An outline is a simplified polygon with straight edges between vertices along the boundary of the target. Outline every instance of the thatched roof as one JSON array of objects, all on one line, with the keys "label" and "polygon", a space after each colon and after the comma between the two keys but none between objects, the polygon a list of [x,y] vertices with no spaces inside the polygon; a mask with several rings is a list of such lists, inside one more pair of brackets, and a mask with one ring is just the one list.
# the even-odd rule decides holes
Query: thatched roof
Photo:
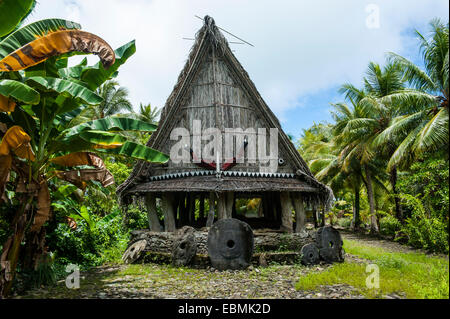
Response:
[{"label": "thatched roof", "polygon": [[237,173],[226,172],[216,177],[213,173],[202,175],[204,169],[192,163],[188,164],[176,165],[169,161],[169,164],[162,165],[140,161],[135,166],[128,179],[118,187],[117,192],[123,203],[129,202],[129,197],[147,192],[182,191],[280,191],[307,192],[316,197],[318,201],[330,207],[332,192],[328,187],[317,181],[293,144],[283,131],[277,118],[264,101],[247,73],[232,52],[226,39],[210,17],[206,15],[202,28],[197,32],[195,41],[184,67],[172,92],[163,107],[157,131],[150,138],[146,146],[168,153],[170,147],[174,142],[169,139],[171,130],[176,127],[192,128],[192,119],[201,118],[203,127],[217,127],[223,131],[225,127],[251,127],[277,128],[279,133],[278,139],[279,151],[286,163],[276,172],[284,176],[266,175],[258,175],[257,167],[241,163],[232,169]]}]

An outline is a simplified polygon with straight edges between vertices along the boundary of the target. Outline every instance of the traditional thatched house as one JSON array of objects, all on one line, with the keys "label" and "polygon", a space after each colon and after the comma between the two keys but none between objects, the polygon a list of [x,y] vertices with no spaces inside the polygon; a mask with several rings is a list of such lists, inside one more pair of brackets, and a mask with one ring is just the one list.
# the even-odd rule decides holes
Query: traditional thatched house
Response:
[{"label": "traditional thatched house", "polygon": [[[333,196],[330,189],[316,180],[290,140],[281,128],[279,121],[263,100],[247,73],[233,54],[226,40],[212,18],[206,16],[202,27],[197,34],[187,62],[180,75],[177,82],[162,111],[158,129],[147,142],[148,146],[168,154],[177,146],[187,141],[180,153],[188,154],[189,161],[177,163],[172,158],[166,165],[138,162],[128,179],[117,190],[123,206],[129,205],[134,197],[145,198],[151,230],[160,231],[160,224],[157,214],[157,204],[161,203],[165,231],[172,231],[184,225],[200,226],[211,225],[215,214],[218,219],[234,217],[245,219],[236,212],[235,201],[239,198],[261,198],[260,217],[246,221],[253,227],[262,226],[292,232],[304,229],[305,206],[313,208],[315,221],[319,219],[329,207]],[[208,142],[199,136],[206,128],[217,128],[221,134],[219,139],[225,144],[227,129],[242,129],[241,139],[236,138],[234,159],[222,159],[223,150],[218,145],[220,166],[216,167],[215,161],[200,161],[200,153]],[[278,149],[275,170],[268,169],[259,157],[254,162],[248,159],[257,153],[249,147],[256,147],[258,152],[266,146],[267,150],[274,147],[268,137],[265,143],[255,143],[257,133],[271,128],[278,130],[277,141]],[[296,211],[296,228],[293,227],[292,208]],[[174,128],[185,128],[178,136]],[[205,212],[206,199],[210,207],[209,212]],[[200,215],[195,216],[196,204]],[[196,140],[202,147],[194,145]]]}]

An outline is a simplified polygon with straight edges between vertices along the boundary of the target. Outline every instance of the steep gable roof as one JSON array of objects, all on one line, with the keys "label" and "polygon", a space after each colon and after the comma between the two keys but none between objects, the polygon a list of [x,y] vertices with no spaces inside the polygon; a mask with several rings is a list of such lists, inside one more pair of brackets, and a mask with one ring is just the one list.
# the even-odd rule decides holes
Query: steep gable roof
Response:
[{"label": "steep gable roof", "polygon": [[[234,77],[238,79],[240,84],[247,93],[253,104],[263,118],[268,127],[277,128],[279,133],[279,144],[285,148],[295,173],[298,177],[319,190],[319,195],[322,199],[321,202],[330,202],[332,197],[331,190],[316,180],[306,164],[293,144],[282,129],[278,120],[272,111],[264,101],[247,73],[232,52],[226,39],[215,24],[213,19],[208,16],[204,17],[204,24],[197,34],[195,42],[191,50],[187,61],[179,76],[176,84],[165,105],[162,110],[157,132],[153,133],[148,142],[147,146],[157,149],[161,149],[161,143],[164,143],[168,133],[174,125],[174,119],[179,112],[182,105],[183,98],[186,98],[189,89],[204,61],[205,56],[211,47],[216,51],[220,53],[221,58],[225,60]],[[119,186],[117,192],[122,197],[126,190],[140,183],[151,167],[155,166],[155,164],[144,162],[139,162],[135,166],[130,176],[123,184]]]}]

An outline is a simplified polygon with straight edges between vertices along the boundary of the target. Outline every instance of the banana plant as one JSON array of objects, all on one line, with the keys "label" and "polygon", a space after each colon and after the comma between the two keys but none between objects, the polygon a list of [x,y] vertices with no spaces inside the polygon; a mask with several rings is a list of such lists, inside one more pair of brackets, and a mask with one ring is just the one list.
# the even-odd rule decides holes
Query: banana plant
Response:
[{"label": "banana plant", "polygon": [[[0,289],[3,296],[9,293],[14,276],[21,244],[27,234],[31,233],[32,241],[41,243],[36,251],[43,251],[45,235],[44,223],[50,218],[52,209],[49,185],[56,179],[64,180],[84,191],[90,181],[98,181],[105,188],[115,182],[112,175],[106,168],[100,155],[105,154],[124,156],[146,161],[163,163],[168,161],[168,156],[148,147],[128,140],[119,133],[128,131],[153,132],[158,126],[139,120],[121,117],[105,118],[71,126],[71,122],[85,107],[98,105],[103,100],[94,91],[107,80],[117,76],[118,69],[136,50],[134,40],[113,51],[107,42],[97,36],[81,30],[80,24],[60,19],[48,19],[32,23],[9,34],[0,42],[0,205],[6,204],[4,193],[7,186],[15,188],[15,193],[20,199],[20,207],[13,207],[15,214],[12,227],[15,231],[3,246],[0,273]],[[67,61],[73,54],[97,54],[101,60],[96,64],[88,67],[86,60],[70,68]]]},{"label": "banana plant", "polygon": [[10,33],[20,25],[22,21],[26,19],[28,15],[32,12],[36,4],[36,0],[2,0],[0,3],[0,21],[3,21],[0,25],[0,39],[4,36]]}]

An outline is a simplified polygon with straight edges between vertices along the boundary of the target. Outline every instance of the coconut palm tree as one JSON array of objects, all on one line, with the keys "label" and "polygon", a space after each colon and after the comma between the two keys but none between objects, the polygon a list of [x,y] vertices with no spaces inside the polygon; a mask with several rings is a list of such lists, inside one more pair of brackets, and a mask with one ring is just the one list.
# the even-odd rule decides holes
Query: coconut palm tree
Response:
[{"label": "coconut palm tree", "polygon": [[393,119],[389,126],[374,140],[374,145],[379,146],[394,141],[398,146],[389,161],[388,169],[397,166],[404,168],[408,168],[412,161],[426,153],[444,149],[448,150],[449,140],[449,121],[448,104],[449,88],[448,84],[449,72],[449,26],[443,24],[439,19],[431,20],[431,33],[428,39],[416,30],[420,43],[420,48],[424,63],[425,69],[423,70],[409,60],[394,53],[389,53],[389,59],[399,65],[402,71],[404,79],[414,88],[390,94],[381,99],[381,103],[389,102],[398,104],[402,114]]},{"label": "coconut palm tree", "polygon": [[103,98],[103,100],[95,109],[96,113],[95,115],[95,119],[102,118],[113,115],[121,111],[125,111],[132,112],[133,108],[131,103],[128,99],[128,91],[125,87],[121,87],[117,81],[113,80],[109,80],[97,89],[97,94]]},{"label": "coconut palm tree", "polygon": [[157,124],[159,115],[160,115],[161,111],[161,110],[156,107],[152,107],[150,102],[146,105],[142,105],[144,104],[140,103],[138,115],[139,115],[139,119],[147,122],[153,124]]},{"label": "coconut palm tree", "polygon": [[[370,62],[364,80],[364,90],[361,90],[356,98],[361,106],[361,113],[362,117],[357,118],[350,122],[350,129],[359,132],[365,131],[365,134],[359,137],[372,143],[377,138],[381,132],[388,128],[392,121],[392,119],[401,114],[401,109],[392,101],[384,98],[393,94],[401,94],[405,89],[403,80],[401,70],[398,64],[394,62],[390,62],[382,69],[379,64]],[[395,140],[390,139],[386,139],[384,144],[372,145],[372,152],[376,153],[378,159],[388,161],[394,153],[398,145]],[[396,216],[399,220],[403,220],[403,214],[396,186],[397,182],[397,166],[395,164],[389,168],[389,179],[394,197]],[[349,87],[343,88],[342,92],[347,92]],[[353,88],[350,93],[354,92]]]},{"label": "coconut palm tree", "polygon": [[302,139],[300,141],[300,151],[307,162],[311,170],[318,180],[329,185],[335,194],[341,193],[344,188],[354,192],[353,214],[352,227],[357,230],[360,225],[360,193],[362,181],[362,175],[361,168],[359,161],[353,160],[351,164],[344,168],[343,163],[339,156],[340,150],[338,146],[334,144],[333,133],[333,125],[315,124],[310,129],[304,130]]},{"label": "coconut palm tree", "polygon": [[[113,80],[109,80],[104,83],[98,88],[96,90],[96,94],[104,100],[98,105],[92,106],[90,105],[85,107],[77,116],[73,118],[70,124],[72,125],[76,125],[93,120],[104,118],[110,116],[125,116],[138,119],[134,114],[131,102],[128,99],[128,91],[125,87],[121,87],[117,81]],[[122,114],[119,112],[123,110],[128,111],[128,113]],[[83,61],[80,65],[84,65]]]},{"label": "coconut palm tree", "polygon": [[[345,174],[349,173],[355,175],[355,199],[359,199],[359,187],[356,191],[356,187],[359,186],[358,181],[362,181],[366,187],[369,204],[371,224],[371,232],[378,232],[379,230],[377,223],[375,208],[375,197],[373,189],[373,183],[374,177],[379,170],[373,164],[374,153],[371,144],[371,139],[368,135],[371,127],[367,124],[371,122],[367,115],[368,110],[359,103],[355,103],[352,99],[361,100],[364,98],[364,91],[356,89],[353,85],[346,85],[340,92],[348,91],[346,95],[352,104],[352,109],[343,103],[333,104],[335,111],[332,115],[337,124],[333,127],[334,142],[338,151],[338,156],[334,162],[335,167],[340,169]],[[359,221],[355,216],[354,221]],[[326,175],[326,172],[321,173]]]}]

